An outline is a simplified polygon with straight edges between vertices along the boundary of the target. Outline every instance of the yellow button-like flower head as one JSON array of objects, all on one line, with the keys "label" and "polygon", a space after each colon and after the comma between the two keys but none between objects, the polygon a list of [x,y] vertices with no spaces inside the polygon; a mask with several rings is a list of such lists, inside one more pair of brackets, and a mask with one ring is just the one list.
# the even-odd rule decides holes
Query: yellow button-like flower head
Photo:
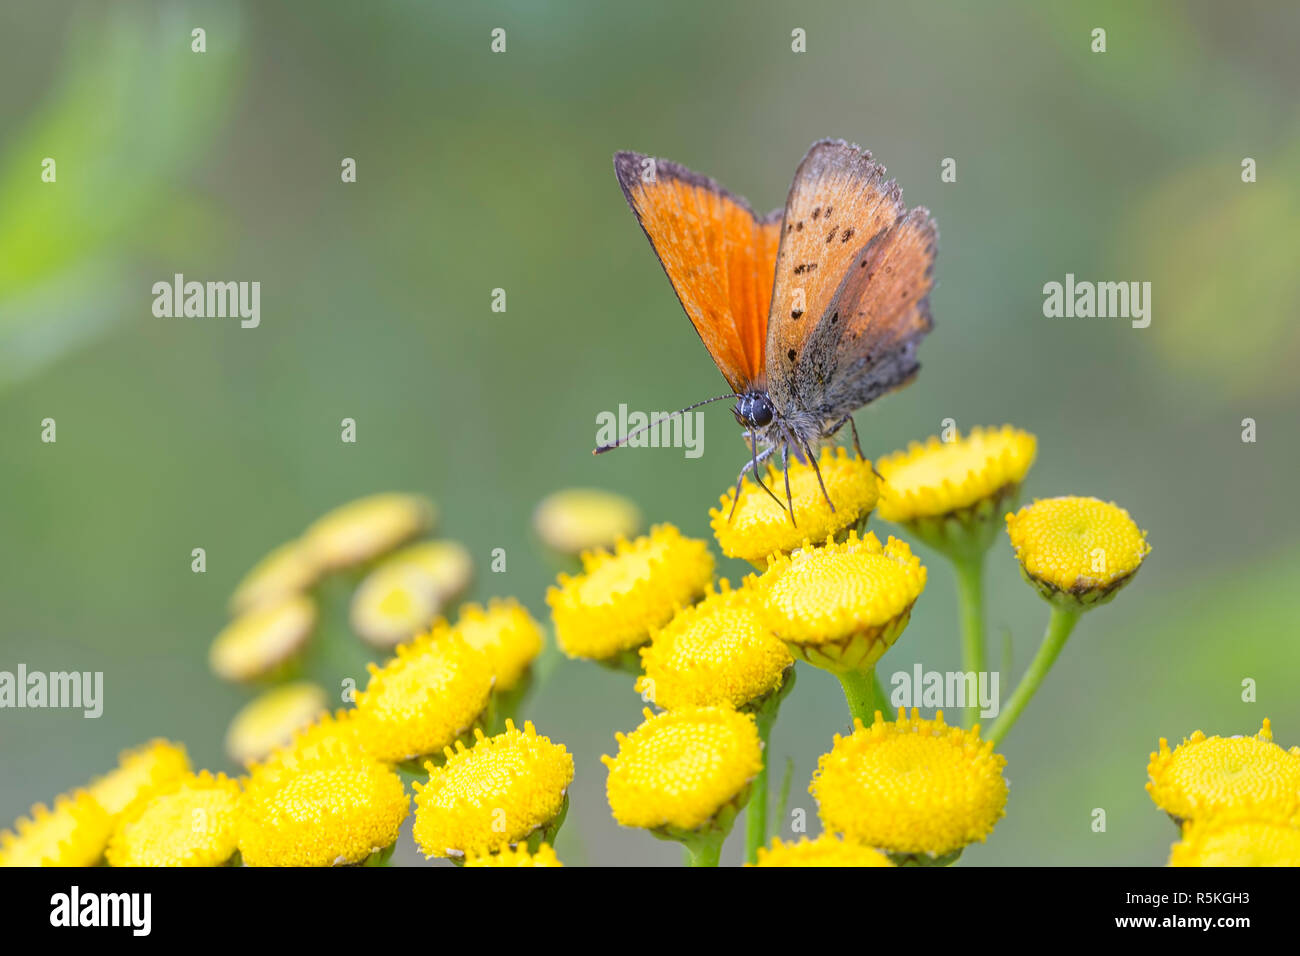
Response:
[{"label": "yellow button-like flower head", "polygon": [[487,657],[439,622],[432,631],[397,649],[396,656],[381,668],[371,664],[371,677],[365,691],[357,694],[356,707],[357,731],[363,746],[377,758],[387,762],[409,761],[437,753],[470,730],[487,706],[493,684],[491,664]]},{"label": "yellow button-like flower head", "polygon": [[102,857],[113,828],[113,822],[109,813],[85,789],[57,797],[51,810],[40,804],[33,806],[28,817],[20,818],[12,830],[0,831],[0,867],[58,866],[63,867],[86,867],[95,865]]},{"label": "yellow button-like flower head", "polygon": [[472,647],[485,653],[491,663],[496,682],[494,688],[498,693],[508,691],[515,687],[543,648],[543,637],[541,627],[515,599],[493,599],[486,609],[477,604],[469,604],[463,608],[453,630]]},{"label": "yellow button-like flower head", "polygon": [[308,726],[327,709],[328,698],[325,691],[317,685],[309,682],[295,682],[265,692],[244,706],[231,721],[225,739],[225,748],[232,761],[240,765],[262,760],[276,748],[289,742],[296,732]]},{"label": "yellow button-like flower head", "polygon": [[779,838],[775,838],[771,848],[759,847],[755,867],[890,867],[895,866],[887,856],[867,846],[842,839],[834,834],[824,833],[814,841],[804,838],[794,843],[785,844]]},{"label": "yellow button-like flower head", "polygon": [[477,855],[469,858],[465,863],[466,867],[563,867],[550,844],[542,842],[536,852],[530,853],[526,844],[521,844],[494,854]]},{"label": "yellow button-like flower head", "polygon": [[1150,549],[1145,537],[1124,508],[1088,497],[1063,497],[1039,500],[1006,517],[1008,534],[1026,580],[1046,599],[1072,609],[1087,609],[1108,602],[1136,573]]},{"label": "yellow button-like flower head", "polygon": [[349,620],[353,631],[374,648],[388,650],[428,629],[441,612],[442,605],[433,582],[423,569],[413,563],[390,563],[386,561],[370,572],[355,591],[350,605]]},{"label": "yellow button-like flower head", "polygon": [[382,562],[385,566],[394,564],[413,565],[423,570],[432,585],[440,604],[448,604],[462,595],[469,586],[473,577],[473,561],[468,549],[462,544],[454,540],[440,539],[419,542],[397,551]]},{"label": "yellow button-like flower head", "polygon": [[391,551],[395,548],[429,530],[436,520],[436,509],[432,502],[422,496],[398,493],[387,493],[367,497],[350,502],[324,515],[308,528],[303,537],[303,545],[314,562],[324,570],[336,570],[363,564]]},{"label": "yellow button-like flower head", "polygon": [[222,775],[213,776],[206,771],[198,775],[187,775],[158,790],[135,801],[123,812],[107,848],[107,863],[116,867],[220,866],[230,860],[237,851],[235,825],[240,795],[238,784]]},{"label": "yellow button-like flower head", "polygon": [[620,495],[596,489],[575,488],[559,491],[542,500],[534,514],[534,527],[542,542],[561,554],[576,556],[587,550],[612,548],[619,539],[633,537],[643,525],[640,511],[632,501]]},{"label": "yellow button-like flower head", "polygon": [[107,774],[93,781],[88,788],[91,795],[112,817],[116,817],[130,804],[141,796],[188,774],[192,768],[185,749],[182,745],[159,739],[155,739],[137,748],[125,751],[120,756],[118,766]]},{"label": "yellow button-like flower head", "polygon": [[229,602],[229,610],[235,616],[310,590],[319,578],[319,569],[298,539],[278,546],[250,570],[237,586]]},{"label": "yellow button-like flower head", "polygon": [[409,799],[398,774],[375,760],[350,758],[291,766],[277,764],[253,768],[240,803],[236,829],[238,844],[244,863],[251,866],[313,866],[356,865],[393,844],[409,811]]},{"label": "yellow button-like flower head", "polygon": [[683,537],[675,527],[659,524],[647,535],[631,541],[620,539],[612,552],[585,552],[582,556],[584,571],[578,576],[562,575],[546,597],[552,610],[557,642],[568,657],[608,661],[634,649],[647,640],[651,629],[665,625],[679,608],[689,604],[704,593],[712,577],[714,561],[705,542]]},{"label": "yellow button-like flower head", "polygon": [[[746,560],[760,567],[773,552],[789,552],[800,547],[805,539],[822,540],[863,524],[876,504],[878,496],[877,481],[870,461],[858,458],[842,447],[823,449],[817,462],[826,491],[824,495],[816,473],[810,465],[792,459],[789,470],[790,498],[794,506],[795,524],[781,505],[748,478],[743,484],[736,504],[734,490],[722,496],[719,507],[710,511],[712,529],[724,554]],[[765,483],[782,502],[786,501],[784,472],[773,465],[768,468]],[[834,511],[827,502],[826,494],[834,505]]]},{"label": "yellow button-like flower head", "polygon": [[1269,722],[1266,718],[1258,735],[1223,738],[1218,736],[1207,737],[1199,730],[1172,751],[1166,739],[1161,739],[1149,762],[1147,789],[1156,805],[1179,822],[1224,813],[1286,822],[1300,810],[1300,747],[1288,751],[1273,742]]},{"label": "yellow button-like flower head", "polygon": [[656,716],[646,709],[644,722],[629,735],[617,734],[618,755],[601,757],[608,768],[607,797],[615,819],[624,826],[652,829],[663,835],[678,837],[711,827],[728,828],[747,795],[749,786],[762,767],[762,748],[753,717],[725,707],[704,707],[675,710]]},{"label": "yellow button-like flower head", "polygon": [[282,671],[305,647],[317,623],[317,609],[312,599],[304,595],[293,595],[277,602],[259,607],[236,618],[215,638],[210,648],[209,659],[212,670],[223,679],[242,682],[271,677]]},{"label": "yellow button-like flower head", "polygon": [[769,628],[745,590],[732,591],[724,579],[718,592],[712,593],[695,606],[682,610],[663,628],[655,632],[651,643],[640,650],[645,675],[638,679],[634,688],[646,698],[667,711],[689,706],[724,705],[739,709],[755,703],[780,690],[794,661],[784,643]]},{"label": "yellow button-like flower head", "polygon": [[845,541],[817,547],[808,546],[790,556],[778,556],[753,586],[768,625],[786,643],[795,656],[828,670],[864,670],[874,665],[901,634],[910,617],[911,609],[926,584],[926,570],[906,543],[890,537],[883,547],[872,532],[861,539],[853,531]]},{"label": "yellow button-like flower head", "polygon": [[963,556],[984,553],[996,535],[1000,517],[1013,502],[1037,452],[1035,436],[1007,425],[1000,428],[975,428],[965,438],[958,434],[946,441],[935,437],[879,459],[875,465],[882,479],[879,515],[886,520],[903,524],[923,541],[949,554]]},{"label": "yellow button-like flower head", "polygon": [[448,747],[444,766],[426,765],[429,775],[428,784],[415,784],[417,809],[413,835],[427,857],[460,857],[501,851],[554,824],[564,809],[567,790],[574,776],[573,758],[564,748],[537,734],[531,722],[521,732],[508,719],[506,732],[487,739],[479,730],[473,747],[467,748],[459,741],[454,751]]},{"label": "yellow button-like flower head", "polygon": [[870,728],[855,720],[856,731],[848,737],[836,736],[832,750],[821,757],[809,790],[818,802],[821,819],[828,830],[887,852],[899,862],[924,862],[951,858],[972,842],[984,840],[1004,813],[1008,789],[1003,773],[1005,758],[993,752],[993,742],[980,740],[978,727],[968,731],[945,725],[941,711],[934,720],[922,720],[915,709],[909,719],[901,709],[897,721],[885,721],[880,714]]},{"label": "yellow button-like flower head", "polygon": [[1172,847],[1169,865],[1175,867],[1300,867],[1300,828],[1277,822],[1230,818],[1222,820],[1212,816],[1201,820],[1193,820],[1184,828],[1181,841]]}]

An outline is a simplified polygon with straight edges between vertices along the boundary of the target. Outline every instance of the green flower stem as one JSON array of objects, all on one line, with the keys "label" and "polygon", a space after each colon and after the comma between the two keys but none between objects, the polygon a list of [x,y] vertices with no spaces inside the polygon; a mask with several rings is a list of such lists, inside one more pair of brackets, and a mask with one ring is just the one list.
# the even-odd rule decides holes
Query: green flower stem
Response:
[{"label": "green flower stem", "polygon": [[719,863],[722,847],[728,834],[718,830],[711,829],[685,842],[688,855],[688,865],[694,867],[717,867]]},{"label": "green flower stem", "polygon": [[890,713],[888,698],[880,685],[873,666],[869,670],[859,671],[837,671],[836,674],[842,685],[851,715],[869,726],[874,722],[875,711],[879,710],[887,717]]},{"label": "green flower stem", "polygon": [[755,714],[758,734],[763,747],[762,767],[754,781],[746,812],[746,860],[751,863],[756,862],[758,849],[767,843],[767,818],[769,791],[769,776],[768,769],[771,757],[769,744],[770,734],[776,715],[776,708],[764,709]]},{"label": "green flower stem", "polygon": [[1036,655],[1011,697],[995,722],[987,738],[997,746],[1010,730],[1052,666],[1070,635],[1082,611],[1077,609],[1069,609],[1053,604],[1045,635]]},{"label": "green flower stem", "polygon": [[[985,626],[983,577],[984,551],[973,555],[954,559],[954,568],[956,573],[958,597],[962,626],[962,649],[963,671],[976,674],[976,681],[986,668],[985,647]],[[978,715],[978,702],[971,702],[963,711],[963,725],[968,728],[972,726]]]}]

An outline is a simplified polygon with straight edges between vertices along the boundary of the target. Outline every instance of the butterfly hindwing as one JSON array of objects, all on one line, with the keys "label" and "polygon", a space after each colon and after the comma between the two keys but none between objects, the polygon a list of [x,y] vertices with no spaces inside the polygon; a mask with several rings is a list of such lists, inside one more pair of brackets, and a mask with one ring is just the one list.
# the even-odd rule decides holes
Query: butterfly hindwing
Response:
[{"label": "butterfly hindwing", "polygon": [[766,369],[769,392],[778,409],[795,408],[795,382],[803,353],[817,324],[830,315],[830,306],[865,243],[896,223],[906,212],[898,185],[885,179],[883,167],[872,161],[870,153],[842,141],[826,140],[813,144],[796,172],[785,208],[768,329]]},{"label": "butterfly hindwing", "polygon": [[734,392],[764,383],[766,334],[780,231],[780,210],[759,220],[744,200],[732,195],[714,181],[670,161],[622,151],[614,156],[615,169],[624,195],[650,241],[682,305],[713,360]]}]

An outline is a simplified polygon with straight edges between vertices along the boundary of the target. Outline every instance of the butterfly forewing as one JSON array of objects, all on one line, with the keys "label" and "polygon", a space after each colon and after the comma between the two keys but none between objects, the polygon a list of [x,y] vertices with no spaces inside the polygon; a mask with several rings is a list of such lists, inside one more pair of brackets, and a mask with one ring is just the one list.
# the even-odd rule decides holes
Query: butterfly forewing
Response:
[{"label": "butterfly forewing", "polygon": [[734,391],[741,392],[764,381],[766,332],[780,232],[780,210],[759,220],[744,200],[733,196],[712,180],[670,161],[623,152],[615,154],[615,168],[623,192],[651,243],[683,307],[718,368]]}]

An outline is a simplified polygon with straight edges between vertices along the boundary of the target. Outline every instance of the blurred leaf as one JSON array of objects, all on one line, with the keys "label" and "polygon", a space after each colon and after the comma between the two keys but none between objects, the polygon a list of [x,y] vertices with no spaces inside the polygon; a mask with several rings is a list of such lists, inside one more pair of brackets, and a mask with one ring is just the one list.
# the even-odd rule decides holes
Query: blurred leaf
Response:
[{"label": "blurred leaf", "polygon": [[[190,30],[195,18],[179,7],[156,19],[135,8],[116,7],[104,17],[80,19],[69,40],[63,81],[33,121],[6,146],[0,159],[0,350],[0,384],[20,379],[105,328],[121,314],[128,301],[148,305],[148,285],[132,283],[128,265],[133,248],[144,241],[179,193],[208,142],[223,128],[234,95],[240,58],[238,20],[229,11],[217,18],[205,13],[207,53],[191,53]],[[48,156],[56,161],[57,182],[42,182],[42,160]],[[188,223],[191,230],[203,230],[206,221],[201,214]]]}]

